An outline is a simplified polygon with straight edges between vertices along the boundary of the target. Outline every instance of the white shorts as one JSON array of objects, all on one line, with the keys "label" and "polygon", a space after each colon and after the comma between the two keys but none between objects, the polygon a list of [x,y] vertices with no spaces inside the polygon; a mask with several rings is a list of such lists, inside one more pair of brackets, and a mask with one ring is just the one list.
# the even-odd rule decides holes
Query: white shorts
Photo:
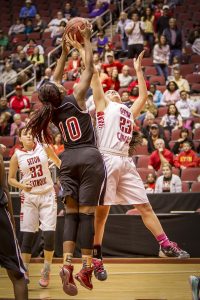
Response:
[{"label": "white shorts", "polygon": [[[43,194],[36,195],[32,194],[22,191],[21,194],[21,201],[20,224],[20,230],[23,232],[36,232],[39,228],[43,231],[55,231],[56,227],[57,215],[57,203],[55,191],[56,190],[52,189],[51,190]],[[40,222],[40,227],[39,225]]]},{"label": "white shorts", "polygon": [[149,201],[147,197],[145,189],[142,180],[137,171],[133,160],[129,157],[102,153],[107,171],[107,183],[106,192],[104,200],[104,205],[124,205],[139,204],[148,203]]}]

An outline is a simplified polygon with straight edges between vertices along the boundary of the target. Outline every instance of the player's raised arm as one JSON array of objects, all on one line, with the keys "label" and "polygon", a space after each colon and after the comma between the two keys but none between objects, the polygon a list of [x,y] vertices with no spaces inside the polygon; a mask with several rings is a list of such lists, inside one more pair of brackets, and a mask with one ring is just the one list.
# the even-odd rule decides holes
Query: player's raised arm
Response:
[{"label": "player's raised arm", "polygon": [[55,82],[61,84],[63,75],[64,68],[65,66],[66,58],[70,50],[70,48],[68,44],[66,43],[65,38],[63,38],[62,45],[62,52],[60,58],[58,59],[56,67],[54,72],[53,79]]},{"label": "player's raised arm", "polygon": [[54,151],[52,147],[49,145],[44,145],[44,149],[47,154],[48,158],[59,168],[60,168],[61,162],[61,161]]},{"label": "player's raised arm", "polygon": [[140,113],[143,107],[144,106],[148,96],[147,92],[146,83],[143,75],[142,66],[142,60],[145,51],[142,51],[136,60],[136,58],[134,58],[133,62],[136,73],[136,75],[138,79],[139,92],[139,96],[132,106],[131,105],[131,110],[134,118],[136,118]]},{"label": "player's raised arm", "polygon": [[[84,29],[79,29],[84,41],[85,55],[85,69],[81,75],[79,83],[75,86],[74,91],[74,95],[80,107],[84,104],[85,104],[85,99],[86,93],[88,89],[90,86],[91,79],[93,74],[94,67],[93,66],[93,57],[92,46],[90,40],[92,32],[92,28],[91,24],[87,21],[86,21]],[[75,35],[73,38],[70,33],[68,37],[66,34],[66,41],[70,43],[73,47],[73,40],[77,40],[76,39]]]}]

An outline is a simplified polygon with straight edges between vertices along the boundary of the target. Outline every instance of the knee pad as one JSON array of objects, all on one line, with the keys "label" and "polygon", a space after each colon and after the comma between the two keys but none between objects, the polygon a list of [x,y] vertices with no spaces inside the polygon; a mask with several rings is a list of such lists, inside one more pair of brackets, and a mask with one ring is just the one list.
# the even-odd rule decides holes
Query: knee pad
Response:
[{"label": "knee pad", "polygon": [[64,228],[63,239],[64,243],[66,241],[71,241],[76,242],[78,228],[79,222],[79,214],[77,213],[66,213],[65,216]]},{"label": "knee pad", "polygon": [[31,253],[32,247],[34,236],[35,233],[31,232],[23,232],[23,239],[21,248],[21,252],[24,253]]},{"label": "knee pad", "polygon": [[79,216],[79,223],[80,237],[81,249],[93,249],[94,235],[94,213],[90,214],[86,214],[80,213]]},{"label": "knee pad", "polygon": [[43,232],[44,238],[44,250],[50,251],[54,251],[55,237],[55,231],[45,231]]}]

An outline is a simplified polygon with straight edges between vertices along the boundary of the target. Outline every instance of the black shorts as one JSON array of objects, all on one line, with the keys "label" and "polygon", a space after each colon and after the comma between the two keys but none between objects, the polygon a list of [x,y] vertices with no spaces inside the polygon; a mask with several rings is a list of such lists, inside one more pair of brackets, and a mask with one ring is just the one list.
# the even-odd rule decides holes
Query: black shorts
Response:
[{"label": "black shorts", "polygon": [[104,196],[106,187],[106,171],[102,156],[97,148],[89,147],[84,147],[80,148],[72,149],[67,149],[62,153],[61,158],[61,162],[62,160],[59,176],[60,181],[63,191],[63,197],[70,196],[77,201],[80,206],[95,206],[103,203]]},{"label": "black shorts", "polygon": [[22,274],[26,271],[22,261],[21,254],[19,247],[13,228],[10,218],[10,214],[9,213],[5,207],[0,206],[0,266],[9,270],[10,270],[16,271]]}]

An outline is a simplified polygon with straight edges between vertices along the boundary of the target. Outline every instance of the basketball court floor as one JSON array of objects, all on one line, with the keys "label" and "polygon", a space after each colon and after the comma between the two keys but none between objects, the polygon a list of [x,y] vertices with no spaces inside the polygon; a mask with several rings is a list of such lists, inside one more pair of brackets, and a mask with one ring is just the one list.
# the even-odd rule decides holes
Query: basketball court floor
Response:
[{"label": "basketball court floor", "polygon": [[[97,281],[93,276],[93,281],[94,289],[91,291],[85,289],[77,282],[79,292],[77,296],[73,297],[68,296],[63,292],[60,278],[58,274],[62,263],[60,259],[54,262],[52,266],[51,279],[49,287],[45,289],[39,287],[38,283],[42,266],[42,263],[31,263],[30,270],[29,299],[33,300],[55,300],[68,299],[91,300],[192,300],[190,287],[188,279],[190,275],[196,275],[200,276],[200,259],[190,259],[186,261],[181,261],[174,259],[146,259],[105,259],[105,263],[109,276],[106,282]],[[12,285],[8,279],[4,270],[0,268],[0,299],[8,300],[13,299]],[[82,264],[75,262],[75,274],[80,268]]]}]

